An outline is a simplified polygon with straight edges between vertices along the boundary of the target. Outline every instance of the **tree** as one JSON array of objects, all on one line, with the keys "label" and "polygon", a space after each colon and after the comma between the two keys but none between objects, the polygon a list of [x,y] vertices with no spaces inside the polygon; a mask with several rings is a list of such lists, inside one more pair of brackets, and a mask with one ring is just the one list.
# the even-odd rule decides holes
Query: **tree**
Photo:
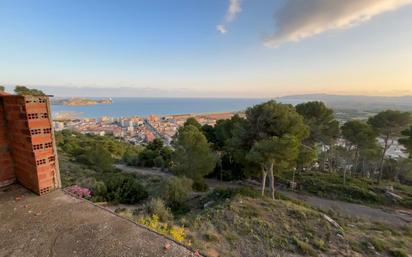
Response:
[{"label": "tree", "polygon": [[369,118],[368,122],[380,135],[383,138],[384,144],[383,150],[381,156],[379,167],[379,174],[378,181],[380,182],[382,178],[383,167],[386,153],[389,148],[393,143],[394,137],[398,135],[409,125],[411,121],[411,117],[410,113],[391,110],[388,110],[381,112],[374,116]]},{"label": "tree", "polygon": [[403,131],[402,130],[402,135],[403,137],[398,140],[400,144],[402,144],[406,149],[406,150],[409,154],[409,158],[411,158],[412,160],[412,125],[410,128]]},{"label": "tree", "polygon": [[179,176],[185,176],[192,179],[197,182],[203,181],[203,177],[211,173],[215,167],[216,161],[216,155],[212,152],[204,134],[196,127],[192,125],[187,125],[180,128],[173,143],[175,150],[172,156],[172,171]]},{"label": "tree", "polygon": [[202,131],[202,125],[193,117],[191,117],[187,119],[184,124],[184,127],[191,125],[195,127],[200,131]]},{"label": "tree", "polygon": [[4,92],[5,91],[5,87],[1,85],[0,86],[0,92]]},{"label": "tree", "polygon": [[163,143],[162,139],[158,138],[155,138],[155,139],[147,144],[146,148],[150,150],[158,152],[164,147],[164,143]]},{"label": "tree", "polygon": [[299,114],[303,116],[305,122],[310,128],[310,133],[309,137],[305,139],[311,146],[316,143],[320,143],[325,145],[329,145],[333,143],[339,136],[339,125],[338,121],[334,118],[333,110],[329,108],[322,102],[317,101],[313,101],[296,105],[296,110]]},{"label": "tree", "polygon": [[311,147],[301,144],[299,148],[299,154],[298,154],[296,162],[297,162],[297,167],[298,171],[301,171],[308,167],[307,166],[311,164],[315,161],[317,157],[317,153],[315,149]]},{"label": "tree", "polygon": [[100,171],[108,171],[112,170],[114,161],[109,151],[105,148],[100,145],[98,145],[93,149],[91,150],[86,154],[87,158],[91,165],[92,165]]},{"label": "tree", "polygon": [[289,167],[290,163],[297,158],[299,150],[299,141],[297,137],[289,135],[285,135],[281,137],[276,137],[276,136],[261,140],[255,143],[248,155],[248,159],[261,166],[262,178],[262,187],[261,192],[263,197],[264,194],[267,174],[269,176],[269,184],[271,191],[271,196],[274,200],[275,187],[274,189],[274,167],[281,169]]},{"label": "tree", "polygon": [[326,160],[329,160],[329,169],[332,170],[332,165],[333,147],[336,141],[340,134],[339,126],[339,122],[335,119],[333,110],[329,108],[322,102],[316,101],[304,103],[296,105],[296,111],[304,117],[304,121],[310,128],[310,133],[309,137],[305,139],[304,143],[308,146],[312,147],[316,144],[320,144],[323,146],[329,146],[328,149],[327,154],[324,154],[322,169],[325,169]]},{"label": "tree", "polygon": [[206,124],[202,126],[201,130],[205,136],[208,142],[214,145],[212,146],[215,146],[216,142],[216,140],[215,127],[212,126],[208,124]]},{"label": "tree", "polygon": [[16,94],[21,95],[41,96],[45,95],[46,94],[42,91],[37,89],[30,89],[24,86],[16,86],[14,90]]},{"label": "tree", "polygon": [[309,129],[304,123],[303,117],[297,113],[292,105],[281,104],[274,101],[270,101],[247,109],[246,113],[249,133],[252,145],[259,140],[275,136],[277,137],[281,137],[286,134],[295,136],[299,139],[306,138],[309,134]]},{"label": "tree", "polygon": [[[274,101],[270,101],[250,108],[246,111],[246,122],[243,123],[234,130],[234,136],[232,140],[232,147],[249,151],[247,160],[252,161],[255,167],[259,167],[262,178],[262,194],[266,185],[266,177],[269,172],[270,185],[272,189],[272,196],[274,196],[274,173],[273,168],[283,168],[284,164],[294,161],[297,157],[299,145],[302,139],[307,138],[309,131],[308,127],[304,124],[303,117],[297,113],[292,105],[281,104]],[[284,157],[284,161],[280,160]]]},{"label": "tree", "polygon": [[376,140],[377,134],[372,127],[368,124],[358,120],[352,120],[346,122],[342,127],[342,134],[343,138],[347,141],[349,150],[354,150],[354,157],[353,164],[354,170],[356,170],[361,154],[371,154],[370,150],[371,151],[375,150],[379,148]]},{"label": "tree", "polygon": [[162,140],[158,138],[156,138],[145,147],[138,155],[138,165],[140,165],[146,167],[156,167],[167,168],[170,166],[172,150],[169,147],[165,146]]}]

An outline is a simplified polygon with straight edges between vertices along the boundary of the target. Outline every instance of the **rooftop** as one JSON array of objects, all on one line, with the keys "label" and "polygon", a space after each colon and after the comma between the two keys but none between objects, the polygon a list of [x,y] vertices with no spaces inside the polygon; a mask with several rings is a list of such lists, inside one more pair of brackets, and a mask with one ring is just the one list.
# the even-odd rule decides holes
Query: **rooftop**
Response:
[{"label": "rooftop", "polygon": [[[189,250],[163,237],[97,206],[85,201],[70,196],[59,190],[54,191],[49,194],[39,197],[18,185],[13,185],[0,190],[0,256],[57,256],[61,257],[68,256],[106,256],[177,257],[194,256]],[[169,250],[164,250],[167,244]]]}]

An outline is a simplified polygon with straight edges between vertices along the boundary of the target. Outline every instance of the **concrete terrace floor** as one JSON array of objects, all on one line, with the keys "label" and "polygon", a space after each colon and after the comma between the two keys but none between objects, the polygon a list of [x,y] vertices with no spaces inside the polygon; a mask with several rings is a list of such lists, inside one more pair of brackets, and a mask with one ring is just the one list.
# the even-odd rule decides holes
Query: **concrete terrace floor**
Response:
[{"label": "concrete terrace floor", "polygon": [[[40,197],[17,185],[13,185],[0,190],[0,257],[25,256],[23,257],[39,256],[44,257],[48,256],[65,257],[102,256],[177,257],[194,256],[194,254],[185,248],[159,235],[87,202],[72,197],[59,190],[53,192],[44,196]],[[165,250],[167,244],[171,245],[169,249]]]}]

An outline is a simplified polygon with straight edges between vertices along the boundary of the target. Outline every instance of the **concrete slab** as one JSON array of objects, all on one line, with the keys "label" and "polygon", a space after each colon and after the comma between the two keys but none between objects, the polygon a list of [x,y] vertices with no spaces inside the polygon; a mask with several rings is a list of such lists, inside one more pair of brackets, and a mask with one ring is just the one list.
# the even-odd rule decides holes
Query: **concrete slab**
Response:
[{"label": "concrete slab", "polygon": [[[33,256],[79,257],[88,256],[92,257],[99,256],[116,256],[127,257],[131,256],[148,257],[176,257],[195,256],[189,250],[161,236],[89,203],[72,197],[59,190],[53,192],[47,195],[40,197],[17,185],[12,185],[0,191],[0,257],[22,256],[29,257]],[[172,245],[168,251],[163,250],[166,243]]]}]

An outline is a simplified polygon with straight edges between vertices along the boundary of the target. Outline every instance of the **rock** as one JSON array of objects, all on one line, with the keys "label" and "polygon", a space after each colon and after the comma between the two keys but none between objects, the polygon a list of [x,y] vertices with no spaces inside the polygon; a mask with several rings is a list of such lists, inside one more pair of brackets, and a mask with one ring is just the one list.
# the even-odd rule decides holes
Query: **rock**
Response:
[{"label": "rock", "polygon": [[401,200],[404,198],[392,192],[388,191],[386,191],[385,194],[395,200]]},{"label": "rock", "polygon": [[385,188],[386,191],[393,191],[394,189],[392,185],[386,185]]},{"label": "rock", "polygon": [[205,203],[203,207],[203,208],[207,208],[211,206],[215,201],[210,201],[206,203]]},{"label": "rock", "polygon": [[170,243],[166,243],[164,246],[164,250],[167,251],[171,249],[171,244]]},{"label": "rock", "polygon": [[207,256],[212,257],[218,257],[220,256],[219,252],[214,249],[209,249],[207,252]]},{"label": "rock", "polygon": [[331,218],[325,214],[323,214],[323,217],[330,223],[335,227],[338,228],[338,229],[343,231],[343,228],[335,221]]},{"label": "rock", "polygon": [[291,181],[289,183],[291,189],[294,190],[297,188],[297,182]]}]

